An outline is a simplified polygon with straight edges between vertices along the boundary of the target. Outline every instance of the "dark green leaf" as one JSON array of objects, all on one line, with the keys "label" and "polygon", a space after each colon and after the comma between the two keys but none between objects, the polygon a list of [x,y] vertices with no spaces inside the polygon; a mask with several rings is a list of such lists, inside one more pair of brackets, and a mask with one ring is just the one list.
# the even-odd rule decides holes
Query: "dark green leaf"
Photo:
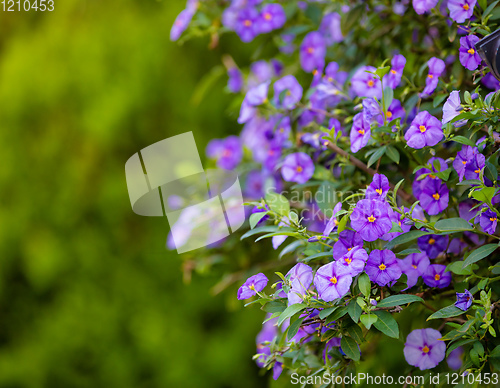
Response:
[{"label": "dark green leaf", "polygon": [[458,308],[454,305],[450,305],[439,310],[428,317],[427,320],[438,319],[453,317],[458,316],[464,313],[465,312]]},{"label": "dark green leaf", "polygon": [[415,295],[407,294],[401,294],[397,295],[393,295],[386,298],[380,301],[377,305],[377,307],[393,307],[414,302],[423,302],[422,298]]},{"label": "dark green leaf", "polygon": [[345,315],[347,314],[347,307],[345,306],[341,306],[332,313],[326,320],[326,324],[328,324],[337,320],[341,318]]},{"label": "dark green leaf", "polygon": [[359,318],[362,313],[362,309],[356,301],[357,300],[353,299],[349,302],[348,308],[348,312],[353,321],[356,323],[359,321]]},{"label": "dark green leaf", "polygon": [[419,237],[433,233],[429,232],[417,230],[418,231],[411,231],[400,235],[386,243],[385,248],[390,250],[395,246],[401,244],[402,244],[415,240]]},{"label": "dark green leaf", "polygon": [[292,323],[290,325],[287,334],[287,339],[289,340],[294,337],[297,333],[303,321],[306,317],[302,317],[300,318],[299,318]]},{"label": "dark green leaf", "polygon": [[458,218],[453,218],[443,219],[436,222],[435,227],[437,229],[440,231],[469,231],[474,229],[465,219],[456,217]]},{"label": "dark green leaf", "polygon": [[369,167],[377,161],[377,160],[383,156],[386,150],[386,146],[383,146],[379,148],[372,154],[367,163],[367,167]]},{"label": "dark green leaf", "polygon": [[479,261],[488,256],[492,253],[498,248],[497,244],[487,244],[483,246],[482,246],[471,252],[464,262],[462,268],[464,268],[471,264],[475,263],[475,262]]},{"label": "dark green leaf", "polygon": [[334,312],[338,307],[339,306],[334,306],[336,307],[332,307],[321,310],[319,314],[318,315],[320,319],[324,319]]},{"label": "dark green leaf", "polygon": [[359,343],[363,342],[365,341],[363,335],[362,329],[361,329],[357,323],[346,328],[347,333],[354,339]]},{"label": "dark green leaf", "polygon": [[358,345],[355,340],[350,337],[346,336],[343,336],[341,340],[341,347],[346,356],[347,357],[355,361],[359,361],[360,359],[360,351]]},{"label": "dark green leaf", "polygon": [[373,325],[380,331],[390,337],[395,338],[399,338],[399,328],[397,322],[389,312],[382,310],[378,311],[374,311],[378,318]]},{"label": "dark green leaf", "polygon": [[297,313],[303,310],[307,307],[305,304],[303,304],[297,303],[299,304],[294,304],[287,307],[281,314],[277,322],[278,326],[282,324],[286,319],[291,317]]},{"label": "dark green leaf", "polygon": [[386,149],[386,155],[397,164],[399,164],[400,160],[400,155],[398,150],[392,146],[388,145]]}]

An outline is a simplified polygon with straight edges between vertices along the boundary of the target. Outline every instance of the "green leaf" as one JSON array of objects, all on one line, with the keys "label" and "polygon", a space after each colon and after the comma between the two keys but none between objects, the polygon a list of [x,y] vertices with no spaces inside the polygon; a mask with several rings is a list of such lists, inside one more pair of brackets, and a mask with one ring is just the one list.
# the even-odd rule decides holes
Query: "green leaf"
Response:
[{"label": "green leaf", "polygon": [[244,233],[240,239],[241,240],[252,236],[257,234],[262,233],[274,232],[278,230],[278,227],[276,226],[261,226],[263,227],[258,227],[252,230],[248,231],[245,234]]},{"label": "green leaf", "polygon": [[486,160],[486,165],[485,174],[487,178],[493,181],[496,181],[498,178],[498,172],[496,168],[491,162],[487,161]]},{"label": "green leaf", "polygon": [[254,241],[256,242],[260,241],[264,239],[276,236],[289,236],[296,237],[296,238],[300,237],[300,234],[291,230],[291,228],[290,228],[284,227],[286,228],[282,228],[278,231],[273,233],[269,233],[259,237]]},{"label": "green leaf", "polygon": [[497,244],[487,244],[478,248],[469,254],[469,255],[465,260],[462,267],[463,268],[467,267],[469,265],[481,260],[489,255],[495,251],[498,246]]},{"label": "green leaf", "polygon": [[500,358],[500,345],[498,345],[490,352],[489,356],[492,357],[496,358]]},{"label": "green leaf", "polygon": [[269,193],[265,195],[265,200],[271,210],[283,216],[287,216],[290,210],[290,206],[289,202],[287,198],[280,194],[274,193]]},{"label": "green leaf", "polygon": [[471,275],[472,273],[472,269],[471,267],[463,268],[462,269],[463,261],[455,261],[450,264],[446,267],[446,271],[448,271],[454,273],[458,275]]},{"label": "green leaf", "polygon": [[280,313],[284,311],[286,308],[287,307],[285,303],[280,301],[272,301],[267,303],[261,308],[266,312],[273,313],[280,312]]},{"label": "green leaf", "polygon": [[391,67],[392,66],[383,66],[385,67],[380,67],[376,69],[375,73],[382,79],[383,75],[384,76],[390,71]]},{"label": "green leaf", "polygon": [[327,251],[329,252],[320,252],[313,255],[307,257],[302,260],[302,262],[307,263],[318,258],[328,257],[332,256],[332,251]]},{"label": "green leaf", "polygon": [[437,95],[433,100],[433,107],[435,108],[443,102],[448,96],[448,94],[440,94],[442,95]]},{"label": "green leaf", "polygon": [[358,280],[358,286],[363,295],[367,297],[370,296],[371,287],[371,283],[369,277],[366,273],[363,273],[359,275]]},{"label": "green leaf", "polygon": [[480,185],[483,183],[479,180],[475,179],[470,179],[468,180],[464,180],[461,182],[456,183],[457,186],[474,185]]},{"label": "green leaf", "polygon": [[407,294],[401,294],[397,295],[393,295],[386,298],[380,301],[377,305],[377,307],[393,307],[414,302],[423,302],[422,298],[415,295]]},{"label": "green leaf", "polygon": [[471,339],[463,339],[450,343],[446,352],[446,356],[447,356],[454,350],[459,347],[464,345],[475,341],[475,339],[473,338]]},{"label": "green leaf", "polygon": [[367,167],[369,167],[377,161],[377,160],[383,156],[386,150],[386,146],[383,146],[379,148],[372,154],[367,163]]},{"label": "green leaf", "polygon": [[344,335],[341,339],[341,347],[346,356],[347,357],[355,361],[359,361],[360,359],[360,350],[356,341],[350,337]]},{"label": "green leaf", "polygon": [[390,313],[386,311],[381,310],[379,311],[374,311],[378,318],[373,325],[380,331],[390,337],[395,338],[399,338],[399,329],[398,325],[396,321]]},{"label": "green leaf", "polygon": [[411,231],[400,235],[386,243],[385,248],[390,250],[395,246],[401,244],[402,244],[415,240],[419,237],[430,234],[433,232],[429,232],[417,230],[415,231]]},{"label": "green leaf", "polygon": [[287,335],[287,339],[289,340],[294,337],[297,333],[302,323],[306,317],[301,317],[290,324]]},{"label": "green leaf", "polygon": [[421,253],[421,251],[417,248],[409,248],[395,254],[398,256],[402,256],[407,255],[414,253]]},{"label": "green leaf", "polygon": [[340,233],[344,230],[347,224],[347,222],[349,219],[348,215],[344,215],[346,216],[343,216],[339,223],[337,227],[337,232]]},{"label": "green leaf", "polygon": [[486,18],[492,11],[499,2],[500,0],[497,0],[488,6],[483,13],[481,17],[481,20],[483,23]]},{"label": "green leaf", "polygon": [[472,197],[479,201],[487,203],[491,203],[492,198],[495,194],[496,190],[494,187],[484,187],[483,189],[477,190],[472,193]]},{"label": "green leaf", "polygon": [[400,156],[399,152],[395,147],[388,145],[386,149],[386,155],[393,161],[397,164],[399,164],[400,160]]},{"label": "green leaf", "polygon": [[249,219],[250,227],[253,230],[258,223],[258,222],[267,215],[267,212],[257,212],[259,213],[255,213],[251,214]]},{"label": "green leaf", "polygon": [[320,319],[324,319],[334,312],[338,307],[339,306],[334,306],[336,307],[332,307],[321,310],[319,314],[318,315]]},{"label": "green leaf", "polygon": [[361,315],[360,319],[364,326],[369,330],[374,323],[378,320],[378,316],[374,314],[364,314],[362,315]]},{"label": "green leaf", "polygon": [[194,106],[198,106],[204,98],[208,92],[212,89],[219,78],[226,74],[226,72],[223,66],[215,66],[204,76],[196,86],[191,98],[191,102]]},{"label": "green leaf", "polygon": [[356,323],[358,322],[360,317],[362,313],[362,309],[356,301],[357,300],[353,299],[349,302],[348,308],[348,312],[353,321]]},{"label": "green leaf", "polygon": [[458,143],[470,146],[475,147],[475,145],[473,141],[463,136],[455,136],[450,139],[452,141],[458,142]]},{"label": "green leaf", "polygon": [[354,324],[346,328],[347,333],[354,339],[359,343],[364,342],[365,340],[363,336],[363,332],[359,325],[358,324]]},{"label": "green leaf", "polygon": [[303,310],[307,307],[305,304],[297,303],[299,304],[294,304],[287,307],[282,313],[279,318],[277,323],[279,327],[286,319],[291,317],[297,313]]},{"label": "green leaf", "polygon": [[[383,91],[384,103],[386,111],[388,110],[388,108],[392,102],[393,100],[394,93],[392,88],[388,87],[385,87]],[[390,66],[389,65],[389,69],[387,72],[390,70]]]},{"label": "green leaf", "polygon": [[341,306],[332,313],[326,320],[326,324],[328,324],[341,318],[345,315],[347,314],[347,306]]},{"label": "green leaf", "polygon": [[453,317],[458,316],[464,313],[465,312],[458,308],[454,305],[450,305],[450,306],[445,307],[435,312],[427,318],[427,321],[434,319],[439,319]]},{"label": "green leaf", "polygon": [[455,218],[442,219],[436,222],[435,227],[437,229],[440,231],[470,231],[475,229],[464,219],[459,217]]},{"label": "green leaf", "polygon": [[293,242],[288,245],[279,253],[278,258],[280,259],[287,254],[290,253],[294,252],[299,246],[303,245],[304,240],[298,240]]}]

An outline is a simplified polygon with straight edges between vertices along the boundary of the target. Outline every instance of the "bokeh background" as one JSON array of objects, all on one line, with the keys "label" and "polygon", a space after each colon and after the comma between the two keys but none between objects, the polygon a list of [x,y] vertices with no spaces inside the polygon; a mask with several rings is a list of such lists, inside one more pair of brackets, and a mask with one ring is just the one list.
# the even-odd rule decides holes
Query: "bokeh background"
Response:
[{"label": "bokeh background", "polygon": [[208,39],[191,40],[181,47],[168,39],[171,25],[185,4],[185,0],[55,1],[55,12],[0,12],[0,387],[249,387],[266,386],[269,376],[261,377],[251,357],[255,351],[255,335],[259,331],[264,312],[244,307],[235,299],[236,283],[215,295],[213,290],[223,274],[232,270],[221,261],[248,261],[251,255],[239,258],[207,257],[207,264],[192,265],[195,254],[183,257],[164,248],[169,227],[166,219],[139,217],[132,212],[126,187],[124,165],[129,157],[149,144],[186,131],[193,131],[201,154],[210,139],[239,133],[225,88],[226,76],[213,68],[221,65],[221,56],[229,50],[243,64],[252,49],[236,43],[237,36],[224,37],[216,49],[208,50]]}]

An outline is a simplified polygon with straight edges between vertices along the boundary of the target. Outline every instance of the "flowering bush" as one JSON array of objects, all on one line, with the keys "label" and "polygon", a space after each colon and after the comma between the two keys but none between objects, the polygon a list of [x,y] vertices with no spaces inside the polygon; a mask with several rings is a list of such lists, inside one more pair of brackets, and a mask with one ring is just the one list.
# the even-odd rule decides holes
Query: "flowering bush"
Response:
[{"label": "flowering bush", "polygon": [[[282,249],[273,262],[261,265],[263,272],[281,265],[285,269],[266,275],[255,265],[236,295],[262,307],[267,315],[257,339],[256,362],[263,368],[272,369],[275,380],[284,372],[312,376],[325,372],[341,376],[355,372],[361,358],[377,357],[376,345],[385,335],[405,343],[400,354],[407,362],[406,376],[434,368],[441,374],[457,369],[476,385],[481,373],[500,371],[499,282],[498,185],[500,130],[500,85],[477,53],[476,43],[496,29],[500,20],[498,1],[476,0],[350,1],[190,0],[172,27],[172,40],[208,35],[213,48],[223,34],[237,34],[243,45],[253,41],[255,52],[249,69],[240,69],[230,56],[223,57],[229,79],[226,91],[237,94],[241,135],[211,141],[206,153],[220,168],[234,169],[244,178],[250,229],[240,239],[272,240],[274,250]],[[411,311],[412,323],[401,330],[398,321],[405,311]],[[293,256],[293,263],[278,260],[285,255]],[[275,279],[268,285],[268,275]]]}]

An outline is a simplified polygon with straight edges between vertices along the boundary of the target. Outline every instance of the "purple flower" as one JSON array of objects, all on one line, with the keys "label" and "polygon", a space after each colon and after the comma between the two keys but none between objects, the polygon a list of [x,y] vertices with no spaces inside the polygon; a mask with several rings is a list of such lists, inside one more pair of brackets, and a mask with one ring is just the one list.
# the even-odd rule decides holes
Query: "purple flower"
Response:
[{"label": "purple flower", "polygon": [[254,87],[270,80],[271,80],[274,75],[274,70],[271,64],[264,60],[253,62],[250,67],[251,72],[249,82],[249,87]]},{"label": "purple flower", "polygon": [[[433,157],[428,160],[427,165],[429,166],[432,173],[427,175],[425,178],[421,179],[420,178],[423,174],[427,174],[430,170],[422,168],[415,173],[415,179],[412,184],[413,192],[416,198],[420,200],[420,196],[422,192],[422,189],[426,187],[431,180],[436,179],[440,180],[434,173],[445,171],[449,167],[444,159],[436,157]],[[437,165],[439,169],[436,168],[436,164]]]},{"label": "purple flower", "polygon": [[444,341],[440,340],[442,336],[440,332],[431,328],[424,329],[413,330],[407,337],[404,349],[404,356],[409,365],[415,366],[422,370],[430,369],[436,367],[445,357],[446,349],[446,345]]},{"label": "purple flower", "polygon": [[419,277],[422,276],[425,271],[430,264],[430,261],[428,257],[425,253],[412,253],[404,259],[398,259],[398,263],[400,268],[403,273],[407,275],[407,288],[413,287],[417,282]]},{"label": "purple flower", "polygon": [[367,188],[365,195],[365,199],[372,199],[385,200],[385,199],[390,188],[389,182],[386,176],[382,174],[375,174],[371,183]]},{"label": "purple flower", "polygon": [[405,134],[405,139],[409,147],[416,149],[420,149],[426,146],[435,146],[444,136],[441,127],[441,123],[438,119],[431,115],[426,110],[417,114],[410,127]]},{"label": "purple flower", "polygon": [[456,293],[456,297],[457,299],[455,303],[455,306],[460,309],[464,311],[467,311],[471,306],[473,301],[473,297],[471,293],[466,289],[465,288],[464,293]]},{"label": "purple flower", "polygon": [[443,113],[442,124],[446,124],[461,113],[463,109],[460,99],[459,91],[452,91],[450,94],[443,107]]},{"label": "purple flower", "polygon": [[497,226],[498,219],[497,218],[497,214],[493,211],[489,209],[483,212],[482,212],[479,218],[479,222],[481,227],[482,227],[485,232],[491,235],[495,234],[495,233]]},{"label": "purple flower", "polygon": [[254,275],[247,279],[245,283],[239,288],[238,293],[238,300],[242,300],[247,299],[253,296],[258,292],[262,291],[266,286],[268,282],[268,278],[262,273]]},{"label": "purple flower", "polygon": [[[382,115],[382,111],[381,107],[377,101],[373,98],[365,98],[362,102],[362,108],[363,106],[362,113],[364,119],[370,122],[374,117]],[[379,122],[383,122],[383,118],[381,116]]]},{"label": "purple flower", "polygon": [[329,220],[323,232],[323,236],[329,236],[332,231],[336,228],[339,222],[337,220],[336,214],[342,210],[342,203],[340,202],[334,206],[332,217]]},{"label": "purple flower", "polygon": [[466,180],[475,179],[480,179],[481,170],[483,170],[485,166],[485,157],[483,154],[475,152],[472,156],[467,162],[465,166],[465,170],[464,177]]},{"label": "purple flower", "polygon": [[383,79],[385,85],[393,89],[395,89],[400,84],[406,62],[406,58],[402,55],[398,54],[392,58],[391,63],[391,69],[388,74],[385,75]]},{"label": "purple flower", "polygon": [[460,369],[463,363],[462,358],[462,356],[464,352],[462,347],[459,347],[450,352],[447,358],[447,363],[451,370],[456,370]]},{"label": "purple flower", "polygon": [[291,34],[282,34],[281,37],[283,43],[282,44],[279,48],[280,52],[289,55],[293,54],[295,51],[295,45],[293,44],[295,37],[295,35]]},{"label": "purple flower", "polygon": [[329,302],[342,297],[348,293],[353,279],[349,272],[343,269],[344,268],[335,261],[320,267],[317,271],[314,278],[314,284],[318,292],[320,298],[327,302]]},{"label": "purple flower", "polygon": [[260,84],[250,89],[245,96],[245,100],[252,106],[257,106],[263,104],[267,101],[267,98],[270,82],[268,81]]},{"label": "purple flower", "polygon": [[367,71],[374,72],[377,70],[372,66],[362,66],[356,71],[351,79],[351,88],[353,92],[356,96],[363,97],[374,97],[380,100],[382,96],[382,92],[380,80],[373,74],[367,72]]},{"label": "purple flower", "polygon": [[286,275],[286,278],[290,280],[291,284],[291,287],[287,295],[289,304],[290,305],[303,302],[303,297],[307,294],[307,290],[312,283],[313,279],[312,269],[307,265],[302,263],[298,263],[293,267],[290,270]]},{"label": "purple flower", "polygon": [[341,29],[341,17],[338,13],[334,12],[333,13],[329,13],[324,16],[319,29],[323,36],[327,45],[330,46],[335,43],[341,42],[344,38]]},{"label": "purple flower", "polygon": [[433,93],[436,88],[439,81],[439,78],[445,69],[445,65],[444,61],[436,57],[432,57],[427,63],[429,68],[429,72],[426,79],[426,86],[422,92],[422,96],[429,96]]},{"label": "purple flower", "polygon": [[475,49],[475,45],[479,40],[478,36],[473,35],[469,35],[460,38],[459,59],[462,65],[469,70],[476,70],[481,62],[481,58]]},{"label": "purple flower", "polygon": [[300,61],[302,69],[307,72],[313,72],[315,71],[322,72],[325,64],[326,48],[326,44],[322,34],[316,31],[308,33],[305,37],[300,47]]},{"label": "purple flower", "polygon": [[[399,225],[403,232],[389,232],[385,234],[381,237],[381,239],[386,241],[394,238],[404,233],[408,232],[411,228],[412,225],[403,221],[403,215],[391,209],[390,214],[390,219],[392,223],[395,223]],[[405,211],[409,211],[409,209],[405,207]]]},{"label": "purple flower", "polygon": [[285,24],[286,20],[286,16],[282,6],[279,4],[274,3],[266,5],[262,8],[258,22],[258,27],[259,33],[267,33],[280,28]]},{"label": "purple flower", "polygon": [[276,380],[279,378],[283,370],[283,366],[281,362],[276,361],[273,367],[273,379]]},{"label": "purple flower", "polygon": [[445,272],[447,266],[438,264],[432,264],[427,267],[426,272],[422,275],[425,284],[430,287],[444,288],[448,286],[451,282],[452,277],[450,272]]},{"label": "purple flower", "polygon": [[206,153],[208,157],[217,160],[217,166],[222,169],[231,170],[235,168],[240,162],[243,156],[243,152],[240,140],[237,136],[230,136],[224,139],[215,139],[209,142],[207,146]]},{"label": "purple flower", "polygon": [[189,25],[191,21],[195,11],[191,9],[187,8],[180,12],[180,13],[175,20],[170,32],[170,41],[174,41],[178,40],[182,33],[186,30]]},{"label": "purple flower", "polygon": [[[279,246],[286,240],[288,236],[284,235],[277,235],[272,237],[272,245],[274,250],[278,249]],[[283,217],[283,219],[278,225],[279,227],[283,227],[288,225],[289,223],[289,221],[287,217]]]},{"label": "purple flower", "polygon": [[357,233],[351,230],[345,230],[340,232],[338,241],[334,244],[333,249],[333,259],[339,259],[350,251],[356,246],[363,247],[363,240],[361,236]]},{"label": "purple flower", "polygon": [[232,68],[228,70],[228,74],[229,78],[228,83],[228,88],[231,93],[237,93],[242,89],[243,85],[243,77],[240,70],[236,67],[232,67]]},{"label": "purple flower", "polygon": [[236,16],[234,23],[234,27],[235,31],[238,35],[242,41],[246,43],[252,41],[259,33],[259,27],[258,23],[259,13],[254,7],[250,7],[240,9]]},{"label": "purple flower", "polygon": [[420,15],[425,13],[429,11],[437,5],[438,1],[439,0],[413,0],[412,2],[415,12]]},{"label": "purple flower", "polygon": [[495,78],[492,74],[493,73],[488,73],[481,79],[481,83],[488,88],[494,90],[498,90],[500,87],[500,81]]},{"label": "purple flower", "polygon": [[299,153],[294,153],[287,156],[284,161],[281,170],[282,176],[285,181],[291,182],[295,182],[301,184],[305,183],[313,176],[315,168],[312,160],[308,154],[301,152],[297,152]]},{"label": "purple flower", "polygon": [[353,123],[350,134],[351,150],[354,153],[358,152],[361,149],[366,146],[368,142],[371,137],[370,123],[364,118],[362,113],[358,113],[354,118]]},{"label": "purple flower", "polygon": [[389,215],[390,208],[386,202],[367,199],[363,199],[358,202],[351,215],[351,227],[358,232],[365,241],[375,241],[386,233],[389,232],[392,226],[392,222]]},{"label": "purple flower", "polygon": [[453,162],[453,166],[457,173],[459,177],[460,183],[464,178],[467,164],[472,160],[477,152],[477,148],[469,146],[463,146],[460,152],[458,152],[456,157]]},{"label": "purple flower", "polygon": [[423,186],[422,191],[419,197],[420,203],[424,210],[430,215],[435,215],[440,213],[448,207],[449,199],[449,190],[446,184],[437,179],[431,179]]},{"label": "purple flower", "polygon": [[448,245],[449,239],[449,235],[437,235],[431,234],[422,236],[417,239],[418,246],[420,250],[426,253],[430,259],[436,258],[439,254],[446,251]]},{"label": "purple flower", "polygon": [[293,109],[302,97],[303,89],[296,79],[293,75],[287,75],[274,83],[274,101],[275,105],[279,108],[289,109]]},{"label": "purple flower", "polygon": [[356,246],[349,251],[341,257],[336,261],[339,266],[343,266],[345,271],[347,271],[351,276],[355,276],[362,272],[365,266],[368,256],[367,252],[360,246]]},{"label": "purple flower", "polygon": [[473,13],[473,10],[476,4],[476,0],[448,0],[448,9],[450,13],[450,17],[457,23],[463,23],[466,19],[470,19]]},{"label": "purple flower", "polygon": [[375,282],[380,286],[384,286],[391,282],[398,280],[402,274],[402,273],[395,255],[392,251],[386,250],[372,250],[369,255],[365,270],[371,281]]}]

